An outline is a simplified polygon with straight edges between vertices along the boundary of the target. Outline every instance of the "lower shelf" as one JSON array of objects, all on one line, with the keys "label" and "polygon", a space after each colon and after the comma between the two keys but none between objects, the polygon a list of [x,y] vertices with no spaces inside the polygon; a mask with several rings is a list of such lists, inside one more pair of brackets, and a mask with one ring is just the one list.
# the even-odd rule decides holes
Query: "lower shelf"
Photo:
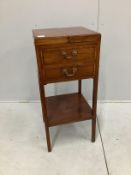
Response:
[{"label": "lower shelf", "polygon": [[83,96],[83,95],[77,93],[73,93],[73,94],[62,95],[47,97],[46,98],[47,111],[48,117],[48,126],[53,126],[62,124],[75,122],[87,120],[92,119],[92,110],[91,108],[86,101]]}]

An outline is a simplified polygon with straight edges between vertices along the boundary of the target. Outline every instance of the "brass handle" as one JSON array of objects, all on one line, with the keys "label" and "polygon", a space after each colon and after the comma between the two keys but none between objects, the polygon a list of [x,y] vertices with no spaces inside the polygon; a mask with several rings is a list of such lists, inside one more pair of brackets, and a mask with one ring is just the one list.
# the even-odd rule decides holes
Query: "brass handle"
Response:
[{"label": "brass handle", "polygon": [[63,69],[63,73],[68,77],[70,77],[74,76],[77,71],[77,68],[72,68],[72,73],[69,73],[67,69]]},{"label": "brass handle", "polygon": [[72,56],[77,56],[77,50],[73,49],[75,50],[72,50]]},{"label": "brass handle", "polygon": [[71,59],[72,57],[72,55],[68,55],[65,50],[64,52],[63,50],[62,54],[65,59]]},{"label": "brass handle", "polygon": [[71,59],[76,56],[77,56],[77,50],[72,50],[72,51],[71,55],[69,55],[65,52],[67,51],[62,51],[62,55],[63,55],[65,59]]}]

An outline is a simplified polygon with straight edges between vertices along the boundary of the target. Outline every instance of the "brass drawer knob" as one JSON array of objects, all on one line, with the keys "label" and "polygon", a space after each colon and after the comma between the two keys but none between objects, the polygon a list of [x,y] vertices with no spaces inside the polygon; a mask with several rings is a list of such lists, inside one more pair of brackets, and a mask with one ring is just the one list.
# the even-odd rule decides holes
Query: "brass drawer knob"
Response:
[{"label": "brass drawer knob", "polygon": [[76,56],[77,56],[77,50],[73,49],[71,53],[71,55],[68,55],[66,51],[62,51],[62,54],[65,59],[71,59]]},{"label": "brass drawer knob", "polygon": [[71,77],[75,75],[77,71],[77,68],[72,68],[72,73],[70,73],[69,74],[68,69],[64,68],[66,69],[63,69],[63,73],[68,77]]}]

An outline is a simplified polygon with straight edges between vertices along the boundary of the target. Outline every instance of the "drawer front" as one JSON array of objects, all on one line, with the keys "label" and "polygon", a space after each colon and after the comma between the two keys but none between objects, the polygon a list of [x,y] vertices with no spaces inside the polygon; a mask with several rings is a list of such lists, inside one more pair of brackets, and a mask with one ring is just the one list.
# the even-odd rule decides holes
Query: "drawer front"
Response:
[{"label": "drawer front", "polygon": [[93,77],[95,74],[95,64],[87,64],[89,65],[81,66],[75,66],[61,67],[57,68],[47,67],[45,69],[45,79],[46,83],[57,82],[61,81],[65,81],[81,79]]},{"label": "drawer front", "polygon": [[87,45],[68,45],[70,46],[60,47],[62,46],[55,48],[47,48],[42,51],[43,59],[45,65],[63,65],[70,65],[74,63],[79,64],[85,64],[86,62],[90,62],[95,61],[96,55],[96,47],[92,45],[93,46]]}]

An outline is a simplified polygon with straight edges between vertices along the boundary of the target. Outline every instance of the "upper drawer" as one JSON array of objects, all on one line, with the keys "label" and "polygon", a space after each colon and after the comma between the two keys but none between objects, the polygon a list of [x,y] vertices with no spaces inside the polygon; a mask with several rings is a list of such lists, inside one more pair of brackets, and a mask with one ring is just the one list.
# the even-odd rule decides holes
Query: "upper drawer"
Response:
[{"label": "upper drawer", "polygon": [[64,46],[49,48],[42,48],[42,55],[44,63],[44,64],[49,65],[66,65],[74,63],[81,64],[85,64],[87,62],[91,62],[95,60],[96,56],[96,46],[94,45],[68,45]]}]

